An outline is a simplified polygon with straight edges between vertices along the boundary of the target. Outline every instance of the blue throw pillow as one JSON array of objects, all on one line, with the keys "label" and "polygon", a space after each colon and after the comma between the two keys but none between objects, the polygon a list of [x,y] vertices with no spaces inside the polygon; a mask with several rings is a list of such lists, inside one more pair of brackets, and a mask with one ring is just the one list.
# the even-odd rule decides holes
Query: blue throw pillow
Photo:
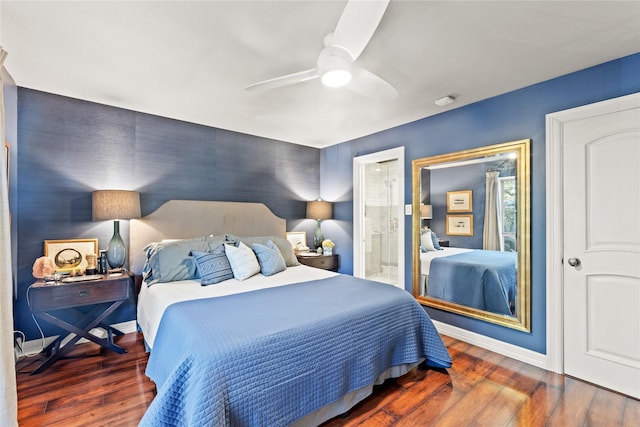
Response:
[{"label": "blue throw pillow", "polygon": [[146,283],[150,286],[156,283],[195,279],[197,278],[197,272],[196,267],[190,255],[191,251],[208,252],[212,246],[203,238],[171,241],[158,243],[147,246],[146,250],[147,254],[147,260],[143,270]]},{"label": "blue throw pillow", "polygon": [[256,253],[260,266],[260,270],[263,275],[268,276],[272,275],[285,270],[286,268],[286,263],[277,245],[270,240],[264,245],[258,244],[256,243],[252,244],[252,250]]},{"label": "blue throw pillow", "polygon": [[435,250],[443,250],[439,244],[438,238],[435,232],[432,229],[431,234],[432,242]]},{"label": "blue throw pillow", "polygon": [[201,279],[201,285],[204,286],[219,283],[234,277],[229,261],[225,254],[224,245],[222,244],[209,253],[193,251],[191,253]]},{"label": "blue throw pillow", "polygon": [[294,252],[292,244],[287,239],[276,236],[238,236],[231,234],[227,234],[226,236],[227,243],[232,243],[236,246],[238,242],[242,242],[248,246],[255,244],[266,245],[270,239],[280,251],[282,256],[284,259],[287,267],[300,265]]}]

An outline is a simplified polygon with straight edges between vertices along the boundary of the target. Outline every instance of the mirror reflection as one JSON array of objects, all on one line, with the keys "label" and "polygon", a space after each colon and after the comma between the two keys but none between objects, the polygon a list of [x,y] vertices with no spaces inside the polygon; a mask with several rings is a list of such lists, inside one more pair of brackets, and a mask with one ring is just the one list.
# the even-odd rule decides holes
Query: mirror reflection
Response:
[{"label": "mirror reflection", "polygon": [[414,243],[413,248],[413,295],[423,304],[528,331],[530,307],[529,298],[529,139],[463,151],[413,160],[413,210],[420,213],[414,217],[413,226]]}]

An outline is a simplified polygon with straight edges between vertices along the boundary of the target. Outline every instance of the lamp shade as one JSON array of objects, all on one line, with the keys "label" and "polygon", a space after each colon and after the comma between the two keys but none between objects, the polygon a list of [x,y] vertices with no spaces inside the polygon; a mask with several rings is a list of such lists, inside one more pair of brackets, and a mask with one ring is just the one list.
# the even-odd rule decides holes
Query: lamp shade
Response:
[{"label": "lamp shade", "polygon": [[119,219],[132,219],[141,218],[140,197],[139,193],[135,191],[117,190],[97,190],[92,193],[92,221]]},{"label": "lamp shade", "polygon": [[432,205],[422,205],[420,209],[420,217],[423,219],[432,219]]},{"label": "lamp shade", "polygon": [[310,219],[323,220],[332,218],[332,203],[330,202],[319,200],[307,202],[306,216]]}]

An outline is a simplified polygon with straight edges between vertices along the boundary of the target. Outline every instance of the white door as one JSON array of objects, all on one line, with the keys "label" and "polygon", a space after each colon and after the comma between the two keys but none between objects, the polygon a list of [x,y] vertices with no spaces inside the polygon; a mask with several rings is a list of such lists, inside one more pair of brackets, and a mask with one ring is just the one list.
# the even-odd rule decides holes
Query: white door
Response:
[{"label": "white door", "polygon": [[399,148],[388,150],[354,158],[354,276],[387,283],[404,289],[404,171],[404,148]]},{"label": "white door", "polygon": [[564,283],[564,351],[565,373],[640,399],[640,106],[636,102],[634,107],[569,122],[564,125],[564,153],[563,157],[564,257],[563,265]]}]

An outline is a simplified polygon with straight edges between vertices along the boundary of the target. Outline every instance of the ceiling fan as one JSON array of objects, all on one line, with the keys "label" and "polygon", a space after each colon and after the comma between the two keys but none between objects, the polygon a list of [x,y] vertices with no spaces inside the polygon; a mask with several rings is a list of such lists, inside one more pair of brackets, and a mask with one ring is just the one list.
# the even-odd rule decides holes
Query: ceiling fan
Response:
[{"label": "ceiling fan", "polygon": [[291,85],[318,78],[328,87],[345,87],[364,96],[384,100],[391,100],[397,96],[397,90],[389,83],[372,72],[353,64],[366,47],[379,24],[388,6],[389,0],[364,1],[352,0],[347,3],[334,32],[327,35],[323,41],[325,47],[319,55],[316,68],[285,75],[246,86],[244,90],[265,89],[272,89]]}]

